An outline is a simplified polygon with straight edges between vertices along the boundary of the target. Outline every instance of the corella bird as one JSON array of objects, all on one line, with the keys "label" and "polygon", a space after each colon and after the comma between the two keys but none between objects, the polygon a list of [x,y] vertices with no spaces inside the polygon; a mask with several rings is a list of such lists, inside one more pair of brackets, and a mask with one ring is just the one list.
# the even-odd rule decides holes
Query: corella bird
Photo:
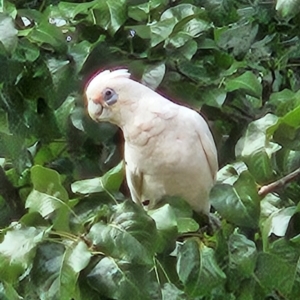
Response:
[{"label": "corella bird", "polygon": [[126,178],[133,201],[139,204],[148,203],[148,209],[154,208],[163,196],[180,196],[188,202],[194,211],[208,215],[210,210],[209,193],[214,183],[218,166],[216,149],[212,135],[205,120],[195,111],[186,107],[175,104],[149,88],[131,79],[127,70],[120,69],[112,71],[106,70],[93,77],[86,87],[86,95],[88,103],[88,112],[91,118],[97,122],[107,121],[117,125],[122,129],[125,141],[124,151]]}]

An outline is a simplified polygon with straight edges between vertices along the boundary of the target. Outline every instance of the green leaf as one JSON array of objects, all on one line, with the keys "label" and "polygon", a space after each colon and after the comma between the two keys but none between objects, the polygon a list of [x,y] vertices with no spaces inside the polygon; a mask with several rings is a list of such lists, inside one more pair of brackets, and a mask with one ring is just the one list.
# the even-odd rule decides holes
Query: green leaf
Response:
[{"label": "green leaf", "polygon": [[98,24],[105,29],[109,31],[111,35],[115,34],[118,30],[123,24],[126,20],[126,1],[124,0],[117,1],[111,0],[107,0],[109,1],[102,2],[96,1],[92,1],[96,4],[93,8],[94,11],[93,18],[96,22]]},{"label": "green leaf", "polygon": [[254,179],[248,171],[243,171],[239,176],[234,178],[234,183],[228,184],[218,184],[212,189],[211,194],[211,202],[214,207],[222,217],[238,226],[249,228],[257,228],[260,214],[260,201],[259,197],[257,193],[257,188]]},{"label": "green leaf", "polygon": [[42,23],[41,23],[31,31],[28,37],[30,41],[36,43],[40,46],[47,48],[49,47],[59,52],[65,52],[67,49],[66,39],[65,39],[63,34],[59,28],[54,25],[49,23],[50,22],[44,22]]},{"label": "green leaf", "polygon": [[[204,84],[208,84],[211,80],[209,75],[207,74],[207,70],[206,70],[201,62],[194,62],[190,61],[180,60],[177,65],[178,69],[181,73],[185,75],[193,81],[199,82]],[[185,93],[187,92],[184,89]]]},{"label": "green leaf", "polygon": [[[196,37],[202,32],[206,30],[210,27],[207,21],[199,17],[205,14],[202,10],[197,7],[190,4],[181,4],[174,7],[169,8],[163,13],[160,19],[157,23],[150,25],[151,35],[151,46],[154,47],[168,38],[171,34],[176,32],[181,31],[191,37]],[[170,44],[178,43],[174,41],[168,41],[172,43]],[[182,41],[180,46],[183,46]]]},{"label": "green leaf", "polygon": [[244,161],[247,165],[249,170],[256,180],[256,181],[260,183],[264,183],[268,182],[274,178],[273,169],[273,168],[270,157],[265,150],[260,150],[262,151],[253,152],[253,154],[244,158]]},{"label": "green leaf", "polygon": [[159,86],[162,81],[165,74],[165,70],[166,68],[164,63],[160,63],[158,64],[149,66],[148,65],[144,71],[141,82],[145,85],[149,87],[154,90]]},{"label": "green leaf", "polygon": [[220,268],[217,263],[214,256],[214,250],[206,246],[202,243],[198,244],[197,240],[191,239],[187,239],[184,243],[180,248],[178,253],[177,264],[176,268],[180,279],[184,285],[185,291],[189,296],[194,298],[207,295],[211,295],[210,294],[213,288],[217,287],[222,285],[226,277],[224,273]]},{"label": "green leaf", "polygon": [[53,90],[56,94],[53,95],[53,100],[48,105],[56,110],[63,102],[69,94],[74,88],[74,81],[71,79],[74,74],[74,68],[72,64],[71,64],[69,60],[62,60],[54,58],[49,58],[46,62],[48,68],[50,72],[51,78],[52,80]]},{"label": "green leaf", "polygon": [[150,29],[151,37],[151,47],[155,47],[156,46],[160,43],[167,39],[172,32],[175,25],[176,25],[176,21],[172,18],[168,19],[166,19],[162,21],[160,21],[152,25],[151,25]]},{"label": "green leaf", "polygon": [[69,52],[76,64],[76,72],[79,73],[82,69],[89,56],[92,52],[98,43],[100,43],[104,41],[105,40],[105,36],[104,35],[100,35],[98,40],[94,43],[91,43],[85,40],[75,44],[70,47]]},{"label": "green leaf", "polygon": [[262,86],[260,82],[256,76],[250,71],[246,71],[246,72],[239,76],[235,78],[227,80],[225,83],[226,89],[229,93],[230,92],[238,90],[243,90],[248,94],[255,97],[260,98],[262,94]]},{"label": "green leaf", "polygon": [[177,300],[187,300],[188,298],[186,294],[182,291],[177,288],[174,284],[170,283],[165,283],[162,290],[162,299],[165,300],[170,300],[168,299]]},{"label": "green leaf", "polygon": [[157,238],[155,224],[142,208],[138,206],[131,201],[127,201],[116,206],[116,211],[111,217],[109,223],[106,224],[102,222],[97,223],[92,226],[87,237],[92,241],[94,245],[98,247],[100,251],[104,252],[108,256],[137,264],[153,265],[153,256],[157,246],[156,242]]},{"label": "green leaf", "polygon": [[18,43],[18,47],[17,47],[15,52],[14,55],[18,61],[23,61],[21,62],[26,63],[27,61],[32,62],[36,61],[40,55],[40,50],[36,45],[31,43],[26,39],[20,39]]},{"label": "green leaf", "polygon": [[254,153],[260,150],[264,150],[270,155],[279,150],[280,148],[279,146],[271,141],[269,132],[272,127],[277,123],[278,119],[276,115],[270,114],[266,114],[265,116],[259,119],[254,121],[249,124],[246,132],[242,138],[241,138],[236,147],[236,156],[240,155],[243,157],[251,156]]},{"label": "green leaf", "polygon": [[286,18],[287,17],[291,17],[296,14],[300,11],[300,1],[298,0],[277,0],[276,3],[276,9],[281,16]]},{"label": "green leaf", "polygon": [[87,279],[90,285],[93,289],[97,290],[100,295],[113,299],[143,299],[147,300],[160,299],[157,285],[153,284],[153,281],[150,270],[144,266],[131,264],[123,260],[115,260],[110,257],[103,257],[100,261],[92,270],[88,275]]},{"label": "green leaf", "polygon": [[43,239],[45,234],[45,230],[40,229],[33,227],[21,228],[17,228],[21,225],[16,225],[16,227],[9,230],[6,233],[3,240],[0,245],[0,278],[8,282],[12,282],[18,278],[31,264],[35,255],[36,247]]},{"label": "green leaf", "polygon": [[31,168],[31,179],[34,188],[27,198],[25,208],[29,208],[31,212],[35,211],[40,213],[44,218],[53,212],[58,209],[66,206],[65,202],[68,202],[68,194],[64,187],[62,186],[59,174],[56,171],[37,165]]},{"label": "green leaf", "polygon": [[243,235],[236,232],[230,236],[228,245],[229,253],[229,265],[230,269],[234,271],[239,279],[251,277],[254,271],[256,265],[257,253],[256,247],[254,242],[248,239]]},{"label": "green leaf", "polygon": [[91,258],[91,254],[87,246],[83,241],[80,240],[69,244],[66,249],[61,267],[58,275],[58,279],[60,282],[59,294],[61,299],[67,299],[73,297],[78,293],[77,288],[78,290],[77,282],[79,275],[80,271],[86,268]]},{"label": "green leaf", "polygon": [[181,234],[193,232],[195,232],[199,230],[199,225],[194,219],[190,218],[180,218],[177,220],[178,226],[178,232]]},{"label": "green leaf", "polygon": [[126,0],[115,1],[113,0],[109,0],[105,2],[108,6],[111,20],[110,21],[109,31],[113,34],[123,25],[126,20]]},{"label": "green leaf", "polygon": [[96,193],[106,191],[115,192],[113,191],[118,191],[122,183],[124,176],[124,163],[122,160],[119,164],[110,170],[101,177],[90,179],[83,180],[72,183],[71,188],[73,193],[88,194],[92,193]]},{"label": "green leaf", "polygon": [[221,27],[215,27],[214,32],[214,38],[218,46],[226,50],[233,49],[233,55],[237,56],[244,55],[249,50],[253,43],[257,34],[259,26],[252,22],[241,22],[228,27],[229,26]]},{"label": "green leaf", "polygon": [[244,161],[247,165],[250,171],[255,177],[258,182],[266,182],[272,180],[273,176],[273,168],[271,162],[271,155],[279,150],[281,146],[273,142],[271,138],[271,134],[269,133],[276,124],[278,119],[277,116],[270,114],[266,114],[265,116],[257,120],[250,123],[244,135],[238,142],[236,146],[236,155],[241,156]]},{"label": "green leaf", "polygon": [[[128,8],[128,16],[133,19],[140,22],[142,21],[146,21],[149,13],[153,10],[157,8],[162,5],[164,5],[166,4],[166,0],[151,0],[144,3],[143,3],[135,5],[130,5]],[[130,2],[134,2],[133,1],[130,1]],[[138,1],[134,1],[135,2],[137,2]],[[146,1],[141,1],[144,2]]]},{"label": "green leaf", "polygon": [[0,298],[4,300],[20,300],[21,298],[21,297],[17,292],[14,287],[13,284],[8,283],[4,282],[2,283],[0,283]]},{"label": "green leaf", "polygon": [[6,50],[9,54],[13,53],[17,46],[18,40],[18,36],[17,38],[18,31],[15,29],[14,24],[12,18],[1,12],[0,15],[0,41],[3,45]]},{"label": "green leaf", "polygon": [[198,46],[196,41],[192,40],[188,40],[185,44],[178,49],[178,50],[182,56],[186,58],[187,60],[191,60],[192,58],[196,53],[198,49]]},{"label": "green leaf", "polygon": [[300,122],[299,118],[300,112],[300,105],[294,109],[290,111],[284,116],[280,118],[280,122],[281,121],[290,126],[295,128],[299,128],[300,126]]},{"label": "green leaf", "polygon": [[278,116],[282,116],[284,115],[295,108],[300,104],[299,94],[300,92],[295,93],[288,89],[284,89],[284,90],[277,92],[271,94],[268,103],[272,108],[276,114]]},{"label": "green leaf", "polygon": [[268,218],[263,224],[262,229],[262,237],[263,241],[264,249],[267,249],[269,245],[269,241],[268,240],[271,235],[274,235],[278,237],[284,237],[286,233],[289,223],[296,210],[296,207],[292,206],[294,207],[290,207],[279,209],[272,213]]},{"label": "green leaf", "polygon": [[176,29],[181,30],[186,32],[193,36],[197,36],[201,32],[209,28],[208,23],[205,19],[205,11],[196,6],[186,3],[184,4],[180,4],[174,7],[169,8],[163,13],[161,17],[161,21],[169,19],[173,19],[177,22]]},{"label": "green leaf", "polygon": [[[84,246],[82,241],[71,243],[67,243],[69,248],[65,248],[62,244],[54,243],[43,243],[38,247],[31,272],[31,276],[32,280],[30,284],[31,289],[35,290],[38,295],[42,295],[44,299],[71,299],[73,298],[78,299],[79,295],[77,280],[79,275],[79,271],[85,267],[89,260],[90,255],[86,246]],[[82,262],[80,262],[80,255],[82,255]]]},{"label": "green leaf", "polygon": [[0,110],[0,132],[5,134],[9,134],[10,132],[9,130],[8,117],[6,112],[2,110]]},{"label": "green leaf", "polygon": [[176,217],[174,211],[170,205],[167,204],[157,209],[148,212],[151,217],[155,222],[157,230],[158,236],[158,246],[157,252],[163,252],[167,247],[171,248],[175,246],[175,241],[178,234],[177,222]]},{"label": "green leaf", "polygon": [[221,88],[211,88],[213,89],[208,89],[206,90],[202,93],[201,94],[203,98],[204,103],[207,105],[215,107],[220,108],[222,107],[226,99],[227,94],[225,90]]},{"label": "green leaf", "polygon": [[[296,266],[288,263],[284,260],[278,256],[267,253],[259,253],[256,266],[255,274],[259,283],[266,291],[268,293],[272,292],[275,289],[279,291],[284,297],[287,297],[293,286],[295,278]],[[280,270],[280,272],[277,271]]]},{"label": "green leaf", "polygon": [[80,240],[70,245],[72,246],[67,249],[69,252],[68,259],[68,263],[76,273],[78,273],[84,269],[88,264],[90,260],[91,256],[91,254],[85,242],[84,242]]},{"label": "green leaf", "polygon": [[70,95],[70,96],[66,98],[66,99],[55,111],[55,115],[57,122],[58,125],[62,133],[66,133],[68,128],[69,117],[71,113],[75,107],[75,97]]},{"label": "green leaf", "polygon": [[3,155],[9,159],[11,159],[14,166],[19,173],[23,172],[25,168],[31,167],[31,163],[29,154],[26,148],[25,147],[25,137],[17,135],[18,134],[12,134],[0,133],[0,154],[3,158]]},{"label": "green leaf", "polygon": [[61,183],[61,179],[59,173],[51,169],[41,166],[37,165],[31,168],[31,180],[33,184],[34,189],[40,192],[48,194],[58,198],[64,201],[68,201],[68,194],[66,190]]}]

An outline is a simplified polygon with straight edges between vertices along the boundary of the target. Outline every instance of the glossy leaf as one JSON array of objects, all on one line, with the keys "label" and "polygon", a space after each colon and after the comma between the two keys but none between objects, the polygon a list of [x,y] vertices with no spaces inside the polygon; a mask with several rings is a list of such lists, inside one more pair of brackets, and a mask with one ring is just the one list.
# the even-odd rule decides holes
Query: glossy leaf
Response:
[{"label": "glossy leaf", "polygon": [[73,183],[71,187],[73,192],[76,193],[85,194],[96,193],[108,190],[109,191],[118,191],[119,188],[123,180],[124,172],[123,165],[123,161],[121,161],[118,165],[106,173],[101,177],[99,178],[87,179],[79,181]]},{"label": "glossy leaf", "polygon": [[23,228],[19,228],[15,227],[17,228],[13,228],[6,233],[3,240],[0,245],[0,255],[1,259],[0,268],[0,278],[5,281],[9,282],[13,282],[28,268],[29,268],[32,262],[35,255],[37,245],[42,241],[44,237],[45,231],[34,227]]},{"label": "glossy leaf", "polygon": [[185,241],[180,249],[178,255],[177,266],[177,271],[180,279],[183,283],[185,288],[186,293],[192,297],[202,296],[210,294],[211,290],[221,284],[225,280],[226,276],[220,268],[216,262],[213,249],[209,248],[202,243],[198,244],[196,240],[190,239]]},{"label": "glossy leaf", "polygon": [[255,181],[248,171],[244,171],[237,177],[239,178],[234,178],[234,182],[230,184],[222,183],[224,184],[218,184],[212,189],[211,196],[211,200],[212,204],[219,213],[227,220],[239,226],[243,226],[249,228],[257,228],[260,214],[260,204]]},{"label": "glossy leaf", "polygon": [[[279,257],[268,253],[260,253],[258,256],[257,267],[255,271],[255,275],[256,275],[260,285],[261,285],[269,292],[276,286],[279,291],[284,295],[288,295],[291,290],[294,283],[294,275],[296,270],[294,265],[293,267],[285,261]],[[278,270],[279,267],[282,272],[276,272],[275,269]],[[272,276],[269,275],[272,274]]]},{"label": "glossy leaf", "polygon": [[0,42],[1,42],[8,53],[11,53],[16,49],[18,40],[17,39],[17,35],[18,31],[15,28],[12,18],[2,13],[0,13]]},{"label": "glossy leaf", "polygon": [[152,219],[139,207],[130,201],[127,201],[122,204],[118,205],[115,212],[111,217],[110,222],[106,224],[102,222],[97,223],[93,225],[89,233],[88,237],[94,245],[98,247],[100,251],[116,259],[123,259],[124,261],[131,262],[135,264],[142,264],[149,265],[153,264],[153,255],[157,247],[156,242],[157,238],[155,225]]},{"label": "glossy leaf", "polygon": [[167,204],[153,211],[149,211],[149,214],[151,217],[155,222],[157,230],[158,236],[158,247],[157,251],[159,252],[164,250],[167,247],[172,247],[178,234],[178,224],[174,210],[170,207],[171,206]]},{"label": "glossy leaf", "polygon": [[297,0],[291,0],[285,1],[281,0],[277,0],[276,3],[276,9],[280,14],[281,16],[285,17],[289,17],[299,12],[299,6],[300,2]]},{"label": "glossy leaf", "polygon": [[148,269],[144,266],[132,264],[122,260],[115,260],[109,257],[104,257],[99,262],[91,271],[88,275],[88,280],[91,287],[95,289],[103,295],[110,298],[123,299],[128,297],[132,298],[136,297],[149,300],[154,299],[160,299],[152,296],[158,293],[157,286],[152,286],[151,281],[151,275]]},{"label": "glossy leaf", "polygon": [[34,188],[27,198],[26,203],[26,207],[30,209],[31,212],[36,211],[40,213],[43,217],[47,216],[56,210],[60,208],[65,207],[65,204],[68,200],[68,193],[62,185],[59,175],[56,171],[37,165],[31,169],[31,179],[33,183]]},{"label": "glossy leaf", "polygon": [[261,97],[262,92],[262,88],[261,84],[258,79],[252,72],[248,71],[235,78],[231,79],[226,82],[226,90],[230,92],[233,91],[239,90],[243,90],[248,94],[257,98]]},{"label": "glossy leaf", "polygon": [[236,276],[242,276],[242,278],[247,278],[251,277],[255,269],[257,256],[257,251],[256,246],[254,242],[248,239],[243,235],[236,232],[230,236],[229,242],[228,247],[229,245],[229,267],[233,270],[239,274]]},{"label": "glossy leaf", "polygon": [[[108,299],[204,299],[298,299],[300,294],[299,258],[300,254],[299,200],[300,188],[298,175],[286,183],[284,176],[289,176],[300,166],[299,27],[299,1],[251,1],[169,0],[45,1],[3,0],[0,4],[0,164],[3,172],[0,184],[0,299],[68,299],[85,300]],[[217,175],[217,183],[211,194],[212,211],[218,227],[196,222],[200,218],[183,199],[176,197],[163,197],[158,208],[147,211],[131,201],[124,177],[122,164],[124,139],[121,131],[113,124],[95,122],[88,116],[84,96],[85,86],[92,76],[103,69],[128,68],[134,79],[155,89],[166,98],[199,111],[208,122],[217,145],[220,170]],[[262,187],[270,193],[262,197],[257,194]],[[184,133],[186,125],[183,121],[179,125]],[[138,91],[125,90],[129,95]],[[152,156],[152,160],[165,158]]]}]

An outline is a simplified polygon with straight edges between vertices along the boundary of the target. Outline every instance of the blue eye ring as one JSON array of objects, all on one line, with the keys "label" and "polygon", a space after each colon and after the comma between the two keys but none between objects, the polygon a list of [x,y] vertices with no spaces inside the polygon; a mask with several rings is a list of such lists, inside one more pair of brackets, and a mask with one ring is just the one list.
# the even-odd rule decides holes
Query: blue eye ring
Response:
[{"label": "blue eye ring", "polygon": [[111,106],[112,105],[116,103],[118,99],[118,96],[113,89],[109,88],[107,88],[103,91],[102,95],[103,93],[103,98],[107,105]]}]

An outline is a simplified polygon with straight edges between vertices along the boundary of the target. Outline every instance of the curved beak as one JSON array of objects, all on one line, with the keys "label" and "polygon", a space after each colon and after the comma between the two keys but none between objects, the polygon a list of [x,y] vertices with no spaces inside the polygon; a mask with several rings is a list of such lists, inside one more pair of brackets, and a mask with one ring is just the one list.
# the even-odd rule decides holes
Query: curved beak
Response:
[{"label": "curved beak", "polygon": [[88,112],[90,116],[93,120],[97,121],[98,117],[99,118],[103,111],[103,106],[99,103],[95,103],[94,101],[90,100],[88,102]]}]

